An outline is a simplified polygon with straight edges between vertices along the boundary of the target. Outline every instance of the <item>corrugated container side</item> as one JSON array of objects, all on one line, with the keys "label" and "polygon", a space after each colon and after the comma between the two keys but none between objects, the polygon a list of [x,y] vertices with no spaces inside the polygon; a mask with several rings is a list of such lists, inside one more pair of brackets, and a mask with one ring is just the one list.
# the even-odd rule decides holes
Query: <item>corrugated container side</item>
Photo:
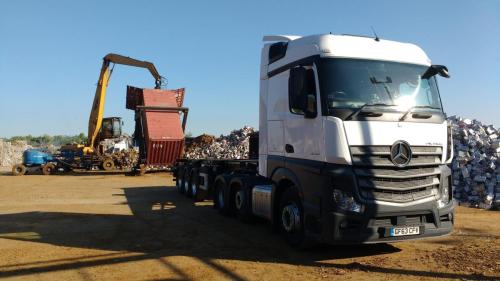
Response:
[{"label": "corrugated container side", "polygon": [[[179,112],[170,112],[150,110],[145,110],[146,136],[148,141],[147,158],[146,164],[150,166],[165,166],[169,167],[173,166],[175,162],[181,155],[184,143],[184,135]],[[176,107],[181,106],[184,94],[184,89],[170,90],[162,90],[144,89],[142,93],[144,105],[149,106],[163,106]]]},{"label": "corrugated container side", "polygon": [[181,155],[184,143],[183,140],[149,140],[147,146],[148,153],[147,154],[146,164],[150,166],[165,166],[169,167],[173,166],[175,162]]},{"label": "corrugated container side", "polygon": [[180,114],[176,112],[165,112],[150,110],[146,110],[145,113],[146,133],[146,137],[151,140],[176,140],[184,138],[184,133],[182,129]]},{"label": "corrugated container side", "polygon": [[[151,166],[171,167],[182,154],[184,145],[184,133],[182,127],[181,116],[179,112],[166,111],[151,109],[145,109],[142,116],[146,146],[146,165]],[[183,102],[185,90],[184,88],[171,90],[155,89],[146,89],[127,86],[127,108],[136,110],[137,106],[164,107],[181,107]]]},{"label": "corrugated container side", "polygon": [[150,106],[165,106],[178,107],[182,106],[185,91],[183,87],[179,89],[168,89],[170,90],[162,89],[142,89],[143,105]]}]

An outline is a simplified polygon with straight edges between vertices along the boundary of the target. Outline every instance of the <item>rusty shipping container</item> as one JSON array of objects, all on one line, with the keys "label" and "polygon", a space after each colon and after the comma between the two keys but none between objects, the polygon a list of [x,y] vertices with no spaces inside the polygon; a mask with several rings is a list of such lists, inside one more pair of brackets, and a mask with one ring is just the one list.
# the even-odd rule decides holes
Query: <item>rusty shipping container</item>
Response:
[{"label": "rusty shipping container", "polygon": [[148,167],[164,168],[168,168],[173,166],[175,162],[182,154],[184,145],[184,131],[188,110],[182,106],[185,92],[184,88],[172,90],[150,89],[139,88],[127,86],[127,96],[126,107],[136,111],[135,117],[136,125],[134,136],[136,142],[140,149],[140,162]]}]

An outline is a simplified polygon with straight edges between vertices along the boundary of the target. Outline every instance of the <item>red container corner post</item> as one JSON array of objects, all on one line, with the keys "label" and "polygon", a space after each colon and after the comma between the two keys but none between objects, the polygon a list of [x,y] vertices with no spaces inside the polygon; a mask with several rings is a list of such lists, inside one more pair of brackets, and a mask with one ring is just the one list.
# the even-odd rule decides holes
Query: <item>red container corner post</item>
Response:
[{"label": "red container corner post", "polygon": [[144,164],[150,168],[169,168],[173,166],[177,159],[181,157],[184,145],[184,131],[187,118],[188,109],[182,106],[184,97],[185,89],[183,88],[173,90],[153,89],[146,89],[127,86],[127,98],[126,105],[127,109],[135,110],[135,117],[136,125],[134,137],[140,149],[140,164]]}]

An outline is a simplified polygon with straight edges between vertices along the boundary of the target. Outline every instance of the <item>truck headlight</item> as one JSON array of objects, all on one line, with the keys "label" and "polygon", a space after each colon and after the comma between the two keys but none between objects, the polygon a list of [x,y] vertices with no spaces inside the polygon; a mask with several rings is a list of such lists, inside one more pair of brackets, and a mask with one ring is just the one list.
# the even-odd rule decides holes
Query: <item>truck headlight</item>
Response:
[{"label": "truck headlight", "polygon": [[448,122],[447,129],[447,149],[446,154],[447,156],[446,163],[451,163],[452,161],[454,151],[453,150],[453,131],[451,126],[451,122]]},{"label": "truck headlight", "polygon": [[362,212],[362,205],[356,202],[354,198],[350,195],[343,191],[338,189],[334,189],[333,192],[333,200],[338,208],[345,211],[349,211],[358,213]]},{"label": "truck headlight", "polygon": [[448,204],[449,202],[449,187],[447,186],[443,188],[442,195],[442,199],[443,203]]},{"label": "truck headlight", "polygon": [[449,204],[450,200],[449,186],[444,186],[441,192],[441,197],[439,201],[438,199],[438,207],[441,208]]}]

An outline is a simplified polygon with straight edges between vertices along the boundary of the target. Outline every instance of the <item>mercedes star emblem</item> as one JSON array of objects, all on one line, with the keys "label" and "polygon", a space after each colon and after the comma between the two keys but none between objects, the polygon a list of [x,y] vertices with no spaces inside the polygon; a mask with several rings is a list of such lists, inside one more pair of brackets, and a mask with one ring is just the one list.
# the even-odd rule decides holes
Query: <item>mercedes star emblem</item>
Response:
[{"label": "mercedes star emblem", "polygon": [[408,165],[411,160],[412,156],[412,153],[410,145],[407,142],[403,141],[397,141],[392,145],[390,153],[391,162],[398,167],[404,167]]}]

